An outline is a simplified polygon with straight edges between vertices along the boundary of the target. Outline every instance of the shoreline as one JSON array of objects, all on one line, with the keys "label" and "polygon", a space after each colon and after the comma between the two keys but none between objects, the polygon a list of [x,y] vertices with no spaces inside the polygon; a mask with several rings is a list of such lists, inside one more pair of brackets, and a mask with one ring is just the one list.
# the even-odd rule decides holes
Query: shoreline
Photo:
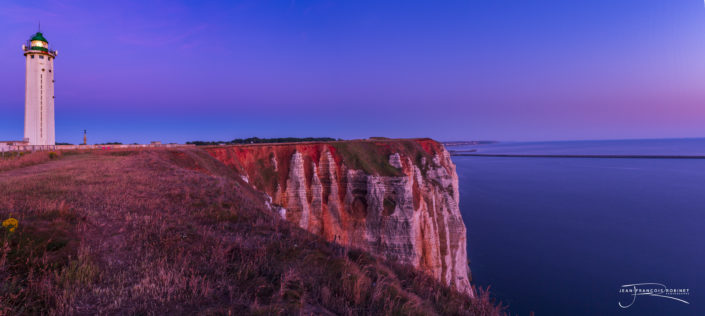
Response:
[{"label": "shoreline", "polygon": [[697,155],[592,155],[588,154],[584,155],[580,154],[577,155],[573,154],[486,154],[464,153],[451,153],[451,156],[487,157],[505,157],[509,158],[513,157],[524,158],[596,158],[619,159],[705,159],[705,156]]}]

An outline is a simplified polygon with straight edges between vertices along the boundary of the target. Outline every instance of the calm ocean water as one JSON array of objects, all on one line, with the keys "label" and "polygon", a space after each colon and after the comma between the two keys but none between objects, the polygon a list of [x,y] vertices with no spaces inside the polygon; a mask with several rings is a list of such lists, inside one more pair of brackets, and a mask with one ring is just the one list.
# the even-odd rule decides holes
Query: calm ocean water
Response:
[{"label": "calm ocean water", "polygon": [[[531,310],[538,315],[705,315],[705,159],[628,159],[453,157],[460,179],[461,203],[460,208],[468,228],[469,257],[474,283],[484,286],[491,285],[491,292],[509,306],[512,314],[528,315]],[[678,139],[672,140],[589,141],[526,143],[501,143],[489,145],[454,147],[448,149],[477,149],[479,153],[562,154],[705,155],[705,139]],[[622,285],[648,282],[662,283],[670,289],[688,289],[689,295],[674,296],[691,304],[686,304],[672,299],[650,296],[638,296],[629,308],[620,308],[617,303],[630,304],[633,296],[617,293]]]}]

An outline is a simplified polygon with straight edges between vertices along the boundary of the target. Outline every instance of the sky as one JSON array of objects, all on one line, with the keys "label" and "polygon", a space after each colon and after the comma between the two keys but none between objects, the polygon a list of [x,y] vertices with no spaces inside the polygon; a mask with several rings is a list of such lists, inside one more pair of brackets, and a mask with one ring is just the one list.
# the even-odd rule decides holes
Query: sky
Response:
[{"label": "sky", "polygon": [[24,88],[24,60],[20,46],[39,28],[58,53],[55,63],[56,142],[81,143],[83,128],[88,130],[89,143],[110,142],[184,142],[194,140],[225,140],[250,137],[330,137],[350,139],[375,136],[398,137],[429,137],[440,140],[556,140],[705,137],[705,4],[699,0],[606,0],[324,1],[4,1],[0,2],[0,140],[23,138]]}]

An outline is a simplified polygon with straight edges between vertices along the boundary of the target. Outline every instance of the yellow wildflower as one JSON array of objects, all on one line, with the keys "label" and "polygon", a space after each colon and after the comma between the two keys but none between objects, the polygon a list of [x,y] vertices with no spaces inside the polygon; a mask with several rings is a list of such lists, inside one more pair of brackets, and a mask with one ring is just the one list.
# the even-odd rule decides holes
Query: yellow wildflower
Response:
[{"label": "yellow wildflower", "polygon": [[14,232],[18,225],[18,220],[12,217],[7,219],[2,222],[2,227],[3,227],[7,228],[10,232]]}]

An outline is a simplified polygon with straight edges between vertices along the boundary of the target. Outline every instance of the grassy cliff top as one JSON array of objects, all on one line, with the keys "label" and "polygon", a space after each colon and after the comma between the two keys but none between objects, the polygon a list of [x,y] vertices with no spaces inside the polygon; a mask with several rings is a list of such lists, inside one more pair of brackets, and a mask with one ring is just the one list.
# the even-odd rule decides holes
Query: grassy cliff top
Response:
[{"label": "grassy cliff top", "polygon": [[19,220],[15,231],[0,227],[0,285],[0,314],[262,314],[409,314],[428,315],[439,314],[470,315],[497,314],[498,310],[485,295],[477,299],[470,299],[405,266],[400,266],[355,250],[329,243],[274,216],[265,206],[263,196],[241,180],[235,172],[199,149],[148,149],[148,150],[67,152],[51,157],[41,152],[5,159],[0,164],[0,221],[11,217]]},{"label": "grassy cliff top", "polygon": [[261,159],[269,159],[269,154],[273,152],[285,167],[288,163],[289,155],[295,151],[301,152],[317,162],[322,152],[328,151],[332,153],[337,162],[344,164],[347,168],[362,170],[369,174],[375,174],[385,176],[399,176],[403,173],[389,163],[389,156],[395,153],[411,158],[414,163],[420,165],[423,157],[429,161],[436,154],[440,153],[443,147],[440,143],[428,138],[412,139],[398,139],[372,138],[374,139],[354,140],[301,142],[289,143],[269,143],[203,147],[208,151],[226,150],[232,148],[241,153],[249,153]]}]

